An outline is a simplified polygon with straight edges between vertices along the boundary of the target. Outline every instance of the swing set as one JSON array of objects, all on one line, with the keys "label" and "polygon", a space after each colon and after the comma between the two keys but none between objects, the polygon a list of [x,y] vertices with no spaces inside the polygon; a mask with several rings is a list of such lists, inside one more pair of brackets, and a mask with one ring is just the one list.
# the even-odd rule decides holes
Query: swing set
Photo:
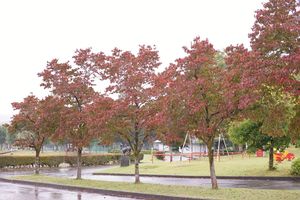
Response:
[{"label": "swing set", "polygon": [[[188,133],[187,133],[184,140],[183,144],[180,149],[179,152],[180,153],[173,153],[171,149],[170,153],[160,152],[153,152],[153,148],[151,152],[152,158],[151,157],[152,164],[154,160],[154,156],[163,156],[164,158],[169,157],[170,162],[172,162],[174,157],[179,157],[179,161],[183,161],[183,157],[187,158],[189,162],[195,158],[207,157],[208,155],[207,151],[208,153],[207,147],[205,147],[204,151],[201,151],[201,145],[200,147],[200,151],[198,152],[194,152],[194,147],[191,135]],[[225,148],[226,154],[227,157],[239,154],[241,154],[241,152],[229,152],[228,149],[225,139],[224,135],[223,134],[219,134],[218,140],[217,151],[214,155],[220,163],[221,151],[221,142],[223,142]],[[189,139],[189,152],[185,153],[186,145],[188,141]],[[243,152],[242,155],[244,157]],[[221,155],[224,155],[224,151],[223,154]]]}]

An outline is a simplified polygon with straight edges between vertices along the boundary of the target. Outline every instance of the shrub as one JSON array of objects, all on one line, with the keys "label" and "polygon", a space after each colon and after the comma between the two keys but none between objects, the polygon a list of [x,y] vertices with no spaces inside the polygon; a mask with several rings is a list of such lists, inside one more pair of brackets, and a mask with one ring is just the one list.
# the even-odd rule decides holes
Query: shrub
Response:
[{"label": "shrub", "polygon": [[[9,167],[19,167],[30,166],[34,166],[35,162],[35,156],[0,156],[0,168]],[[119,162],[120,156],[119,154],[112,155],[106,154],[108,155],[83,155],[82,158],[82,165],[85,166],[99,165],[103,165],[107,164],[111,162]],[[77,162],[77,156],[75,155],[70,155],[66,156],[60,155],[62,156],[41,156],[40,159],[40,163],[43,168],[43,166],[54,167],[58,167],[59,165],[60,164],[64,162],[68,163],[72,166],[76,166]]]},{"label": "shrub", "polygon": [[[103,154],[101,155],[82,155],[82,166],[86,166],[105,165],[111,163],[118,163],[120,159],[121,154]],[[35,163],[35,156],[0,156],[0,168],[9,167],[21,167],[28,166],[33,167]],[[67,163],[71,165],[69,166],[76,166],[77,164],[77,156],[75,155],[59,155],[55,156],[42,156],[40,157],[40,161],[41,167],[45,166],[50,167],[57,167],[62,163]],[[140,153],[140,157],[139,160],[142,160],[144,155]],[[132,155],[130,157],[131,161],[135,161]]]},{"label": "shrub", "polygon": [[165,152],[163,151],[158,151],[155,153],[155,157],[159,160],[164,160],[165,158],[165,154],[164,156]]},{"label": "shrub", "polygon": [[300,158],[299,158],[294,161],[293,162],[291,168],[291,174],[294,175],[300,175]]},{"label": "shrub", "polygon": [[65,156],[41,156],[40,158],[40,162],[41,166],[56,167],[58,167],[61,162],[62,164],[65,160]]},{"label": "shrub", "polygon": [[0,168],[7,167],[12,167],[29,166],[33,166],[35,162],[35,157],[33,156],[1,156],[0,159]]},{"label": "shrub", "polygon": [[296,149],[297,148],[300,148],[300,139],[298,139],[295,144]]}]

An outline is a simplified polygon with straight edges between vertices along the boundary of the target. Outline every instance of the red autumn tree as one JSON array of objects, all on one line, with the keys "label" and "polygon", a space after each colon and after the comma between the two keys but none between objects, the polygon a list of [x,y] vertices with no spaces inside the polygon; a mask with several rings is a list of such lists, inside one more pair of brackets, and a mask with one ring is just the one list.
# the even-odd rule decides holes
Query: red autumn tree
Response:
[{"label": "red autumn tree", "polygon": [[39,175],[40,159],[40,152],[43,145],[46,140],[54,135],[57,130],[59,123],[59,113],[62,108],[61,102],[57,99],[51,96],[49,96],[42,100],[39,100],[36,96],[31,95],[25,98],[24,98],[23,102],[16,103],[12,103],[14,110],[18,110],[18,114],[14,115],[11,122],[9,129],[10,133],[18,133],[18,137],[16,139],[15,144],[19,146],[25,147],[29,147],[34,149],[36,153],[35,158],[35,173]]},{"label": "red autumn tree", "polygon": [[[260,70],[260,73],[264,75],[264,80],[261,82],[265,85],[282,89],[290,95],[296,98],[297,105],[294,110],[298,113],[299,109],[300,79],[300,22],[299,18],[300,12],[300,2],[296,0],[271,0],[264,4],[262,9],[256,11],[256,20],[252,28],[252,33],[248,34],[251,41],[251,46],[258,56],[259,59],[264,61],[264,68]],[[296,121],[299,114],[297,114],[293,120],[292,125]]]},{"label": "red autumn tree", "polygon": [[96,132],[92,129],[90,130],[88,126],[89,116],[88,107],[93,101],[96,95],[93,89],[89,74],[84,71],[80,66],[73,67],[69,62],[63,63],[59,63],[57,59],[55,59],[49,62],[45,70],[39,74],[43,79],[42,87],[50,89],[55,96],[61,99],[64,104],[64,108],[61,114],[59,130],[55,136],[56,139],[65,139],[72,144],[72,145],[77,151],[77,179],[81,179],[82,149],[89,144],[92,139],[97,138],[98,131]]},{"label": "red autumn tree", "polygon": [[[299,119],[299,112],[300,76],[300,22],[299,18],[300,10],[299,11],[300,2],[295,0],[270,0],[264,4],[262,9],[256,11],[256,20],[252,28],[252,33],[249,34],[252,50],[256,55],[255,61],[259,60],[263,63],[258,71],[259,73],[260,85],[258,89],[260,97],[256,105],[257,113],[251,116],[253,120],[264,122],[262,128],[265,134],[274,137],[288,136],[295,141],[299,136],[297,122]],[[269,170],[273,170],[273,148],[270,148]],[[262,112],[269,116],[262,119]],[[260,102],[270,102],[268,105]],[[263,112],[259,109],[265,108]],[[284,97],[287,100],[283,101]]]},{"label": "red autumn tree", "polygon": [[117,133],[130,145],[135,161],[135,183],[140,183],[139,172],[139,163],[140,153],[144,144],[153,131],[153,118],[156,113],[156,109],[154,105],[153,83],[155,76],[155,70],[160,65],[159,60],[158,52],[150,46],[141,46],[137,55],[135,55],[127,51],[123,52],[117,49],[114,49],[112,55],[108,57],[107,62],[110,64],[104,69],[104,73],[111,83],[106,91],[112,94],[118,94],[119,97],[114,106],[114,118],[116,121]]},{"label": "red autumn tree", "polygon": [[292,94],[299,96],[300,90],[299,82],[300,64],[300,22],[299,18],[300,12],[299,8],[300,2],[296,0],[270,0],[264,4],[262,9],[256,11],[256,20],[252,28],[252,33],[249,34],[252,50],[256,52],[258,58],[264,60],[264,69],[260,70],[260,73],[264,75],[264,84],[281,87]]},{"label": "red autumn tree", "polygon": [[109,121],[112,132],[119,135],[131,148],[135,161],[135,183],[140,183],[139,172],[139,163],[140,153],[145,142],[153,132],[155,122],[154,117],[157,112],[154,102],[155,98],[154,99],[153,85],[155,76],[155,70],[160,66],[158,52],[150,46],[141,46],[136,56],[128,51],[122,51],[118,49],[114,49],[111,56],[106,56],[102,53],[91,53],[90,49],[84,50],[80,50],[75,57],[77,61],[89,71],[96,75],[100,75],[100,80],[109,80],[110,83],[106,90],[107,94],[116,94],[118,97],[111,108],[111,120]]},{"label": "red autumn tree", "polygon": [[251,73],[246,67],[238,65],[233,65],[225,67],[216,60],[217,52],[207,40],[201,41],[199,37],[193,41],[191,48],[183,47],[188,56],[177,60],[176,64],[173,64],[162,73],[157,83],[160,85],[162,90],[160,99],[163,111],[163,119],[166,123],[184,130],[200,139],[207,145],[209,161],[211,181],[213,190],[218,188],[215,171],[214,162],[214,139],[221,133],[223,126],[239,113],[239,112],[247,107],[252,100],[252,96],[248,93],[251,89],[254,80],[248,79],[244,73]]},{"label": "red autumn tree", "polygon": [[97,95],[94,99],[92,103],[88,105],[86,110],[88,114],[88,128],[91,132],[98,133],[97,136],[100,140],[102,145],[103,144],[110,144],[115,141],[114,140],[115,138],[113,132],[115,126],[112,119],[114,112],[113,107],[114,109],[114,101],[112,98],[106,97],[102,95]]}]

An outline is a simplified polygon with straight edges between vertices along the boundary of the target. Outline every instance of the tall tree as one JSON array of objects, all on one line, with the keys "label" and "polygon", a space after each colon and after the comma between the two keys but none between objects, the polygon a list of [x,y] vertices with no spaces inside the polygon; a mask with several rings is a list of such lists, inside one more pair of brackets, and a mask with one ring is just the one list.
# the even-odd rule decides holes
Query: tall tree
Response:
[{"label": "tall tree", "polygon": [[[299,11],[300,2],[296,0],[270,0],[264,4],[262,9],[256,11],[256,20],[249,35],[251,42],[252,51],[256,54],[255,60],[259,60],[262,64],[258,71],[257,77],[260,81],[260,85],[258,89],[260,96],[257,102],[258,111],[256,115],[252,115],[252,119],[255,121],[263,122],[262,129],[263,133],[273,137],[280,137],[284,135],[291,136],[295,141],[300,135],[297,131],[297,121],[299,121],[299,116],[298,112],[299,104],[300,84],[299,80],[300,68],[300,22],[299,18],[300,10]],[[270,152],[270,159],[269,168],[273,169],[272,159],[273,158]],[[294,99],[292,104],[289,100]],[[270,148],[271,153],[273,148]],[[285,98],[288,102],[284,101]],[[265,114],[265,117],[261,116]]]},{"label": "tall tree", "polygon": [[112,50],[112,55],[106,56],[102,53],[91,53],[90,49],[78,51],[76,58],[79,64],[85,67],[88,71],[92,72],[96,75],[100,75],[100,80],[109,80],[110,83],[106,90],[107,94],[118,96],[112,108],[111,122],[113,131],[126,141],[131,148],[135,161],[135,183],[140,183],[139,170],[139,163],[140,153],[144,144],[153,132],[154,122],[154,117],[157,113],[155,104],[154,103],[155,97],[153,89],[155,74],[155,70],[160,66],[158,52],[152,47],[142,45],[136,55],[128,51],[123,51],[116,49]]},{"label": "tall tree", "polygon": [[49,96],[42,100],[40,100],[36,97],[32,95],[28,96],[29,97],[24,98],[23,102],[16,103],[12,103],[14,110],[18,110],[18,114],[14,115],[11,122],[9,129],[10,133],[14,133],[18,132],[18,136],[16,139],[15,144],[19,146],[28,147],[32,148],[36,151],[35,158],[35,173],[38,174],[40,165],[40,152],[45,140],[52,136],[57,130],[59,122],[59,113],[61,109],[60,103],[55,97]]},{"label": "tall tree", "polygon": [[163,118],[165,122],[178,127],[184,128],[186,132],[192,134],[204,142],[208,148],[208,153],[212,188],[217,190],[218,186],[215,172],[214,161],[214,139],[221,131],[223,127],[229,120],[237,115],[241,110],[245,109],[252,100],[252,96],[248,93],[251,89],[253,80],[249,80],[244,74],[248,69],[242,65],[234,65],[229,62],[227,68],[223,65],[219,66],[219,63],[216,59],[217,52],[207,40],[201,40],[197,38],[193,41],[191,48],[183,47],[188,56],[177,60],[177,64],[171,64],[160,76],[158,83],[163,89],[162,96],[160,97],[164,115]]},{"label": "tall tree", "polygon": [[88,146],[92,139],[96,138],[98,134],[88,129],[88,120],[89,114],[87,111],[87,106],[92,103],[96,93],[94,91],[92,87],[92,82],[88,73],[79,66],[72,66],[69,62],[63,63],[59,63],[57,59],[53,59],[47,66],[45,70],[38,75],[43,78],[43,82],[41,85],[46,89],[50,89],[52,93],[64,103],[64,108],[61,114],[60,126],[56,135],[55,134],[55,139],[67,139],[77,151],[77,179],[81,179],[81,175],[82,153],[83,147]]}]

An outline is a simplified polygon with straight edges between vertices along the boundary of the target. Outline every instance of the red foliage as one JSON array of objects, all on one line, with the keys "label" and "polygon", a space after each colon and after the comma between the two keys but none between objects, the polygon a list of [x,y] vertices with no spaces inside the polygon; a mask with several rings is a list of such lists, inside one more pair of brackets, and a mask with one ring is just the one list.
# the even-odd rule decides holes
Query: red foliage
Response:
[{"label": "red foliage", "polygon": [[215,59],[217,51],[213,47],[207,40],[201,40],[197,38],[193,41],[191,48],[183,47],[188,56],[176,60],[176,64],[171,64],[159,77],[156,81],[158,89],[161,93],[159,100],[162,111],[161,115],[162,123],[166,123],[166,135],[175,132],[187,132],[194,135],[200,139],[208,146],[213,186],[217,188],[216,178],[215,176],[212,151],[214,138],[223,131],[224,125],[254,102],[257,97],[254,89],[257,85],[258,80],[253,77],[257,71],[253,69],[253,55],[241,46],[227,48],[226,68],[219,66]]},{"label": "red foliage", "polygon": [[[160,66],[158,52],[150,46],[146,46],[142,45],[136,55],[128,51],[122,51],[116,48],[112,50],[112,55],[106,56],[102,53],[92,53],[89,49],[77,51],[76,62],[84,67],[88,71],[94,75],[98,75],[101,80],[109,80],[110,84],[106,89],[106,93],[110,95],[117,95],[118,99],[114,103],[109,105],[109,111],[105,114],[111,118],[107,122],[108,127],[111,129],[111,133],[116,134],[125,140],[129,144],[136,159],[136,170],[138,170],[138,164],[139,154],[145,142],[150,136],[156,124],[156,118],[157,108],[155,105],[155,93],[154,88],[155,70]],[[139,182],[138,178],[135,182]]]},{"label": "red foliage", "polygon": [[89,116],[88,118],[87,106],[92,103],[93,99],[96,95],[93,89],[89,74],[83,70],[77,67],[72,67],[69,62],[63,63],[59,63],[57,59],[53,59],[52,61],[48,63],[47,68],[43,72],[38,75],[43,78],[43,82],[41,85],[45,88],[49,88],[56,97],[61,99],[64,103],[64,108],[61,113],[60,124],[57,134],[55,136],[56,139],[65,139],[79,149],[89,144],[92,139],[97,137],[96,133],[89,130],[87,124]]},{"label": "red foliage", "polygon": [[110,95],[113,94],[119,97],[110,107],[109,115],[113,118],[110,122],[114,130],[113,132],[117,133],[127,141],[135,153],[140,151],[142,147],[143,141],[149,137],[151,131],[156,124],[154,116],[157,114],[154,104],[155,91],[153,89],[155,74],[155,69],[160,65],[159,60],[158,52],[150,46],[144,46],[140,46],[137,56],[128,51],[122,51],[116,48],[112,50],[112,54],[107,56],[102,53],[92,53],[90,49],[77,51],[76,57],[76,62],[95,75],[99,75],[101,80],[109,80],[110,84],[106,89],[106,93]]},{"label": "red foliage", "polygon": [[42,100],[40,100],[32,95],[24,98],[23,102],[16,103],[12,103],[13,108],[19,111],[18,114],[14,115],[9,128],[9,132],[21,132],[15,143],[20,146],[33,148],[39,152],[45,140],[50,137],[54,135],[58,129],[60,112],[62,109],[62,105],[60,101],[55,97],[49,96]]},{"label": "red foliage", "polygon": [[184,49],[188,55],[182,59],[178,59],[176,65],[171,65],[166,71],[161,74],[160,78],[157,82],[164,90],[161,97],[161,103],[165,111],[164,119],[171,123],[172,119],[177,121],[176,126],[181,127],[200,138],[207,143],[212,140],[222,125],[222,123],[236,115],[239,111],[245,109],[249,104],[255,100],[254,96],[250,92],[256,85],[256,80],[249,75],[252,71],[248,68],[252,63],[247,51],[241,47],[236,48],[232,47],[228,49],[227,68],[220,68],[215,61],[215,56],[216,52],[211,44],[207,40],[202,41],[197,37],[189,50],[186,46]]},{"label": "red foliage", "polygon": [[259,72],[265,77],[264,81],[269,85],[276,85],[281,87],[283,86],[285,90],[299,96],[300,90],[299,80],[294,77],[300,72],[300,23],[299,16],[300,12],[299,8],[300,4],[298,0],[270,0],[269,2],[265,3],[263,9],[256,11],[256,20],[252,29],[252,33],[249,36],[251,40],[251,46],[253,51],[257,52],[259,56],[264,62],[264,68]]}]

